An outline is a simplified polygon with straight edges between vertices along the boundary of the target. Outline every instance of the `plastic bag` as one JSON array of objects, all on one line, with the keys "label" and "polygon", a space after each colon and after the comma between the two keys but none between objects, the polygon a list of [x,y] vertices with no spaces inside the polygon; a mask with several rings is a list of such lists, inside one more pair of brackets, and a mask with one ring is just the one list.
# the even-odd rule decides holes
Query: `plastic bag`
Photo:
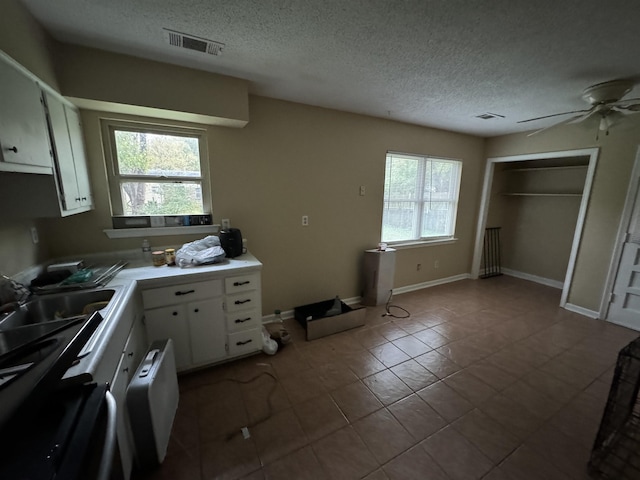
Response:
[{"label": "plastic bag", "polygon": [[206,264],[219,263],[225,258],[225,253],[217,236],[208,236],[203,239],[184,244],[176,253],[176,264],[183,268],[186,267]]},{"label": "plastic bag", "polygon": [[263,352],[269,355],[274,355],[278,349],[278,345],[276,341],[271,338],[269,333],[263,325],[262,330],[262,336],[263,344],[262,342],[263,347],[262,348]]}]

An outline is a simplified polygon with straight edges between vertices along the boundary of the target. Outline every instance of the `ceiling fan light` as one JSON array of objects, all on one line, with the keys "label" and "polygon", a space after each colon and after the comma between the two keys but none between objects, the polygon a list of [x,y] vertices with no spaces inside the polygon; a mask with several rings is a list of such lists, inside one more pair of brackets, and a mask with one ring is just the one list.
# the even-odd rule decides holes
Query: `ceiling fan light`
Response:
[{"label": "ceiling fan light", "polygon": [[615,121],[615,119],[608,115],[603,115],[600,120],[599,126],[599,130],[602,131],[607,131],[614,125]]}]

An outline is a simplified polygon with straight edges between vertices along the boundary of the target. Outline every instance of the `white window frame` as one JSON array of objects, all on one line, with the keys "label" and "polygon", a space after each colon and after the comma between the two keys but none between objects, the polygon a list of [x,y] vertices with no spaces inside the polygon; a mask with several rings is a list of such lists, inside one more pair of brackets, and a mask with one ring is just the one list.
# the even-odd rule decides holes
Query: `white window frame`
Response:
[{"label": "white window frame", "polygon": [[[125,120],[102,119],[102,133],[108,182],[112,216],[125,216],[120,187],[122,181],[144,181],[166,183],[185,181],[192,182],[199,182],[202,190],[203,214],[212,214],[210,179],[208,164],[208,154],[206,130],[201,129],[180,127],[172,125],[124,121]],[[135,175],[120,174],[118,167],[116,144],[114,131],[118,130],[192,137],[198,140],[201,177],[178,177]],[[186,214],[188,212],[181,212],[174,215]]]},{"label": "white window frame", "polygon": [[[462,160],[426,155],[410,154],[398,152],[388,151],[385,160],[385,178],[383,200],[383,212],[381,230],[381,241],[393,246],[408,246],[432,243],[450,242],[455,240],[455,233],[460,191],[463,164]],[[446,234],[426,237],[421,236],[424,207],[425,203],[429,201],[424,194],[424,186],[428,174],[426,170],[427,162],[444,162],[453,164],[457,166],[454,189],[451,198],[446,200],[439,199],[438,202],[446,202],[450,204],[448,223],[449,228]],[[401,157],[419,162],[415,189],[416,195],[413,199],[399,198],[390,198],[390,193],[386,187],[387,183],[386,179],[388,163],[392,157]],[[413,227],[414,231],[413,238],[398,240],[386,240],[382,238],[384,233],[384,223],[389,203],[394,201],[415,203]]]}]

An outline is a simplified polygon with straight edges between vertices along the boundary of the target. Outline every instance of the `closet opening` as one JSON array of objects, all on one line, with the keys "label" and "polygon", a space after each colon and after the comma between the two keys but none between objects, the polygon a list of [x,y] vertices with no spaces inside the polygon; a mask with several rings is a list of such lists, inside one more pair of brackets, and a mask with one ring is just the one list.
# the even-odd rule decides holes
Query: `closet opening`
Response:
[{"label": "closet opening", "polygon": [[481,201],[471,277],[476,278],[496,266],[483,263],[485,228],[500,227],[500,268],[503,273],[562,289],[560,306],[594,317],[592,312],[566,303],[570,289],[598,154],[598,148],[488,158]]}]

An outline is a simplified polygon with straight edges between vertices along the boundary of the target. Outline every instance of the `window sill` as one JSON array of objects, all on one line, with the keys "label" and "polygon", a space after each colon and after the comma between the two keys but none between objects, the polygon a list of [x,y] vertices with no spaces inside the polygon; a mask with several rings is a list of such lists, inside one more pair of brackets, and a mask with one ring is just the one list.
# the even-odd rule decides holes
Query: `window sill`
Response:
[{"label": "window sill", "polygon": [[175,235],[209,234],[218,233],[219,229],[219,225],[200,225],[196,226],[157,227],[145,228],[106,229],[102,231],[111,239],[143,237],[164,236]]},{"label": "window sill", "polygon": [[395,243],[387,242],[388,246],[395,249],[399,250],[403,249],[416,248],[430,246],[445,245],[457,243],[458,239],[453,237],[452,237],[450,238],[442,239],[426,240],[422,240],[402,242]]}]

